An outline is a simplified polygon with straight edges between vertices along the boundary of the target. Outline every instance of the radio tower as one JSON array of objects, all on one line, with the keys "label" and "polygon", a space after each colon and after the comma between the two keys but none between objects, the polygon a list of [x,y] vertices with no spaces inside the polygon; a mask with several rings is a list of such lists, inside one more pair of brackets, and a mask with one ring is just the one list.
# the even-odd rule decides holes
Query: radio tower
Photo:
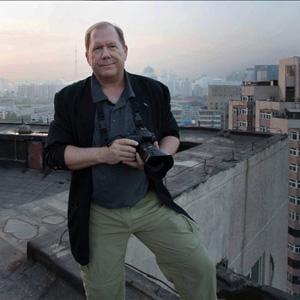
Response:
[{"label": "radio tower", "polygon": [[77,46],[75,46],[75,60],[74,75],[74,79],[77,80],[78,76],[78,71],[77,56]]}]

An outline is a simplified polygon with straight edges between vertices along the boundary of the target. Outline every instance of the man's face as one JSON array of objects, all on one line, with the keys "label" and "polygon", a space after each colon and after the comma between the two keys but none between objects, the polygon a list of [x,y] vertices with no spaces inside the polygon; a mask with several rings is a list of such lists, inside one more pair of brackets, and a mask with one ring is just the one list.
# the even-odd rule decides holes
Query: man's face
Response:
[{"label": "man's face", "polygon": [[113,81],[121,77],[123,73],[124,69],[124,65],[127,57],[127,47],[122,45],[120,41],[117,33],[114,28],[110,26],[107,26],[102,28],[93,30],[91,34],[89,48],[86,55],[88,62],[96,76],[100,81]]}]

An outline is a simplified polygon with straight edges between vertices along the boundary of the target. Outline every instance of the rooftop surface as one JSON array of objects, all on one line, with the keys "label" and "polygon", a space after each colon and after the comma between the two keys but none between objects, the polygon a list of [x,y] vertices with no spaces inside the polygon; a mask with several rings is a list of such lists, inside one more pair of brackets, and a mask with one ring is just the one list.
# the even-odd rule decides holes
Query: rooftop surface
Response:
[{"label": "rooftop surface", "polygon": [[[249,133],[234,131],[221,131],[216,129],[200,128],[181,128],[180,133],[180,138],[182,145],[181,150],[188,150],[178,152],[175,156],[175,162],[174,166],[169,172],[166,178],[166,183],[173,197],[177,196],[183,192],[193,188],[214,174],[232,167],[238,162],[248,158],[280,140],[286,138],[286,135],[274,135],[255,133]],[[6,124],[0,123],[0,138],[4,136],[6,140],[12,137],[22,139],[39,139],[46,140],[48,128],[48,125],[30,125],[33,133],[24,135],[16,133],[21,124],[16,124],[8,123]]]},{"label": "rooftop surface", "polygon": [[[0,268],[0,299],[10,300],[25,299],[83,299],[82,288],[80,284],[79,269],[71,257],[66,230],[66,219],[68,192],[70,181],[70,173],[65,171],[47,172],[27,169],[20,165],[5,161],[0,161],[0,251],[1,255]],[[165,180],[173,198],[205,181],[211,176],[223,170],[233,167],[236,163],[249,157],[279,140],[284,139],[285,135],[242,134],[235,132],[224,132],[217,130],[203,129],[181,129],[181,139],[186,150],[175,154],[175,164]],[[173,295],[162,289],[155,282],[147,281],[127,267],[127,299],[176,299]],[[16,130],[19,125],[11,124],[0,124],[0,134],[9,135]],[[47,126],[31,126],[37,135],[40,130],[47,130]],[[281,298],[254,298],[257,299],[293,299],[288,296]],[[27,254],[37,263],[26,260]],[[67,284],[63,279],[67,280],[71,285]]]}]

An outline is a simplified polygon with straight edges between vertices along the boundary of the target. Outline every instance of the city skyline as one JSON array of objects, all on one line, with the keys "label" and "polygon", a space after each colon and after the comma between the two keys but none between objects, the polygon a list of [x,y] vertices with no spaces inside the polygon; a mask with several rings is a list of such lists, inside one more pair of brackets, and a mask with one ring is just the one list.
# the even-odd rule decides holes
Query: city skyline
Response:
[{"label": "city skyline", "polygon": [[300,2],[190,2],[186,1],[172,2],[79,2],[36,2],[32,1],[18,2],[2,1],[0,5],[0,47],[1,51],[0,66],[0,78],[11,80],[52,80],[56,79],[71,80],[75,79],[75,49],[77,49],[77,67],[78,79],[89,76],[91,72],[84,56],[84,35],[87,28],[97,21],[105,20],[119,25],[124,31],[129,50],[126,67],[129,72],[141,73],[146,66],[150,65],[159,73],[166,71],[178,73],[182,76],[194,77],[203,74],[210,76],[223,76],[259,64],[278,64],[280,59],[300,54],[300,44],[295,41],[300,28],[300,23],[295,21],[300,17]]}]

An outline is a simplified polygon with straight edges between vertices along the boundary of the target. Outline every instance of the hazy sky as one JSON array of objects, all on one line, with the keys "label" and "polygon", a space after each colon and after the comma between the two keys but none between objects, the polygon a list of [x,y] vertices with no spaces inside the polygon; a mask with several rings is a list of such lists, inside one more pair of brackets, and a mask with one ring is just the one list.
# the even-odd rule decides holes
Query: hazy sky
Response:
[{"label": "hazy sky", "polygon": [[300,2],[276,1],[233,2],[161,1],[104,2],[76,1],[56,2],[20,1],[0,1],[0,78],[15,80],[73,79],[75,71],[75,50],[77,46],[78,74],[80,78],[90,75],[90,70],[84,55],[84,35],[87,28],[94,23],[100,21],[108,21],[119,25],[124,31],[129,51],[126,67],[128,71],[141,73],[146,66],[150,65],[159,73],[164,70],[191,77],[205,73],[211,76],[223,76],[233,71],[242,69],[257,64],[278,64],[279,59],[300,54]]}]

